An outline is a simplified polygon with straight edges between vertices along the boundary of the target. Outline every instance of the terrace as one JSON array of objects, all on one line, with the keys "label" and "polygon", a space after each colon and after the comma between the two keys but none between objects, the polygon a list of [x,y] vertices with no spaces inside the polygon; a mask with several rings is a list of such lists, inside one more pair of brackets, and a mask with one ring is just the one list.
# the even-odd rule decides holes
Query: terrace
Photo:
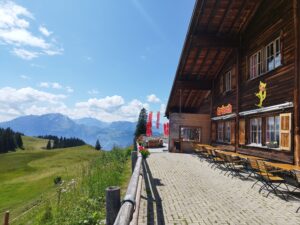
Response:
[{"label": "terrace", "polygon": [[[237,176],[230,169],[213,162],[213,158],[204,156],[204,154],[153,153],[144,165],[144,175],[145,181],[142,192],[139,213],[139,219],[138,224],[279,224],[299,224],[300,214],[296,212],[300,208],[299,193],[299,189],[293,194],[288,193],[284,188],[280,189],[284,194],[289,194],[288,201],[281,195],[276,195],[268,189],[260,190],[264,183],[262,182],[254,183],[258,180],[254,175],[249,177],[249,170],[243,170],[241,177]],[[292,191],[292,186],[288,186]]]}]

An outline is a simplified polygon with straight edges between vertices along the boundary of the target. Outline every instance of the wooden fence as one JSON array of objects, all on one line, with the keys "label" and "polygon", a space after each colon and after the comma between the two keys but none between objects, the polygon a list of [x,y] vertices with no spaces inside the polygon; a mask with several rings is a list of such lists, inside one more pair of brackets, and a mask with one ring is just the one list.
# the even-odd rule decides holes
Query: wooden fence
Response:
[{"label": "wooden fence", "polygon": [[[132,163],[133,171],[127,190],[126,194],[122,202],[122,204],[118,211],[116,217],[113,212],[117,210],[112,208],[118,207],[118,204],[113,205],[112,202],[118,203],[118,199],[112,200],[114,199],[106,199],[107,208],[106,223],[108,225],[134,225],[138,224],[139,207],[141,195],[143,177],[141,171],[143,159],[141,155],[138,151],[132,151]],[[119,194],[115,195],[110,195],[114,198],[118,198]],[[111,191],[108,188],[107,191]]]}]

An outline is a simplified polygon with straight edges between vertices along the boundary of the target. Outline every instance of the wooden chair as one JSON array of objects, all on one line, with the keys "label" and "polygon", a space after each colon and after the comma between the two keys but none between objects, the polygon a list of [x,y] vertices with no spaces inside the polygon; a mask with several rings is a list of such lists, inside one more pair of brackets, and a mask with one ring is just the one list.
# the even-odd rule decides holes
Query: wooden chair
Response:
[{"label": "wooden chair", "polygon": [[[295,180],[295,184],[292,186],[295,186],[295,189],[291,191],[292,193],[296,191],[298,188],[300,191],[300,171],[298,170],[295,170],[291,171]],[[296,211],[296,213],[298,213],[300,209],[300,206]]]},{"label": "wooden chair", "polygon": [[[270,170],[267,166],[264,161],[260,160],[257,160],[257,163],[259,171],[260,176],[263,183],[263,185],[260,189],[259,192],[260,192],[264,189],[270,192],[268,193],[267,197],[273,190],[276,195],[281,194],[287,202],[288,199],[280,189],[279,191],[279,186],[280,188],[281,184],[285,184],[286,187],[288,191],[290,191],[289,190],[284,179],[274,174],[274,173],[281,172],[281,170]],[[268,187],[272,189],[271,190],[269,189],[268,188]]]},{"label": "wooden chair", "polygon": [[244,166],[244,161],[240,159],[237,157],[230,155],[226,154],[225,156],[228,162],[228,166],[229,166],[231,172],[228,174],[236,177],[244,178],[245,177],[240,174],[245,171]]},{"label": "wooden chair", "polygon": [[[216,152],[216,153],[218,156],[220,158],[225,162],[222,164],[223,168],[226,172],[223,174],[226,175],[229,171],[230,173],[229,163],[227,159],[225,154],[221,152],[217,151]],[[221,172],[222,174],[222,171]]]},{"label": "wooden chair", "polygon": [[257,180],[256,181],[252,186],[251,188],[253,188],[258,182],[262,182],[262,177],[260,175],[260,170],[258,165],[257,160],[250,158],[248,158],[247,161],[247,167],[249,174],[246,178],[247,178],[247,179],[253,175],[254,175]]},{"label": "wooden chair", "polygon": [[220,157],[219,156],[218,152],[215,150],[211,150],[212,152],[213,158],[213,162],[214,162],[216,166],[215,168],[217,168],[221,169],[224,164],[226,163],[225,160],[224,160]]}]

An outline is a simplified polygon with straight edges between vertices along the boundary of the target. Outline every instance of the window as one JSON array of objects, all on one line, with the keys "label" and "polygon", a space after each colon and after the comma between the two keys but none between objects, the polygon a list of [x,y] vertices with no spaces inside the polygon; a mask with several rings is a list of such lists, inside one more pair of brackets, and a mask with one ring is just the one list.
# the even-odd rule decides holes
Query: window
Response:
[{"label": "window", "polygon": [[181,138],[183,141],[200,142],[201,142],[201,128],[195,127],[181,127]]},{"label": "window", "polygon": [[224,138],[224,142],[230,143],[231,141],[231,125],[230,121],[226,121],[225,124],[225,129]]},{"label": "window", "polygon": [[250,56],[249,63],[249,79],[253,79],[261,75],[266,72],[270,71],[280,66],[281,64],[281,45],[280,38],[277,38],[262,49]]},{"label": "window", "polygon": [[266,53],[266,71],[270,71],[276,68],[281,65],[281,59],[280,42],[280,38],[275,39],[277,40],[271,42],[271,43],[267,45],[265,49]]},{"label": "window", "polygon": [[266,120],[266,146],[270,147],[271,148],[278,148],[279,146],[280,120],[280,116],[274,116],[270,117],[267,117]]},{"label": "window", "polygon": [[250,57],[250,79],[256,78],[257,77],[263,73],[262,64],[262,52],[261,50],[257,52]]},{"label": "window", "polygon": [[232,81],[231,76],[231,71],[228,71],[225,75],[225,92],[227,92],[231,90],[231,79]]},{"label": "window", "polygon": [[218,127],[217,131],[218,129],[217,136],[217,141],[222,142],[223,142],[224,132],[224,122],[218,122]]},{"label": "window", "polygon": [[261,145],[262,141],[262,128],[262,119],[260,118],[252,118],[254,119],[250,119],[250,143],[253,144]]}]

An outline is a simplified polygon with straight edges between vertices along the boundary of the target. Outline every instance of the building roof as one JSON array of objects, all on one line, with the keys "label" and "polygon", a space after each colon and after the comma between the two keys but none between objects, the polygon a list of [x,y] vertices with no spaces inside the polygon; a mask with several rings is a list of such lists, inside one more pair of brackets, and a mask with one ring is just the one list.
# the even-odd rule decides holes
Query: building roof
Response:
[{"label": "building roof", "polygon": [[172,112],[196,112],[204,100],[209,94],[213,84],[213,80],[218,74],[222,68],[226,60],[239,45],[239,38],[251,20],[260,4],[261,0],[197,0],[195,4],[194,10],[177,69],[166,110],[167,117]]}]

